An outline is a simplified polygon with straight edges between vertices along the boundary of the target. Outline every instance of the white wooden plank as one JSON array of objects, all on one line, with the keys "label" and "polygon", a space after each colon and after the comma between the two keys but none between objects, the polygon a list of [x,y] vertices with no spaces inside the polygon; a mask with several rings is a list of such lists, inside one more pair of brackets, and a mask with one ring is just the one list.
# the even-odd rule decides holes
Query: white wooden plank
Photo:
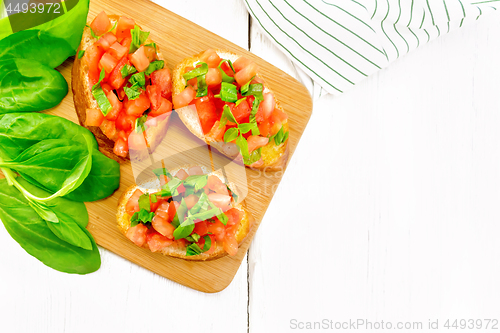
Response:
[{"label": "white wooden plank", "polygon": [[[500,66],[497,57],[500,51],[500,20],[493,14],[426,45],[406,56],[338,98],[324,98],[315,104],[315,111],[255,238],[249,254],[250,300],[250,332],[279,332],[298,331],[289,323],[293,318],[302,322],[328,320],[336,322],[360,319],[375,321],[422,321],[426,332],[428,319],[440,319],[440,332],[446,319],[497,318],[500,305],[500,268],[498,264],[500,246],[496,238],[500,230],[498,203],[500,199],[500,101],[497,96],[500,83]],[[265,47],[252,38],[252,47],[266,55]]]},{"label": "white wooden plank", "polygon": [[[204,294],[179,285],[131,263],[101,248],[102,266],[98,272],[84,276],[77,276],[60,273],[48,268],[27,254],[10,237],[2,225],[0,229],[0,252],[4,254],[0,258],[0,310],[2,322],[2,331],[12,332],[171,332],[190,331],[194,328],[212,332],[247,332],[247,258],[243,263],[230,286],[222,292],[215,294]],[[155,2],[243,47],[248,47],[248,15],[242,3],[229,0],[219,1],[202,1],[198,0],[184,1],[163,0]]]}]

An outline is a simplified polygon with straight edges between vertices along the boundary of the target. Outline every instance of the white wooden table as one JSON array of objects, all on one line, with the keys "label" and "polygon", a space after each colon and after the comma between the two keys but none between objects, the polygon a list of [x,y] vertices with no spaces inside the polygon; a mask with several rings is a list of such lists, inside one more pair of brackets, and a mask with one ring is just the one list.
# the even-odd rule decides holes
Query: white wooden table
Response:
[{"label": "white wooden table", "polygon": [[[322,320],[337,322],[362,319],[375,323],[422,322],[426,333],[429,321],[439,319],[439,329],[431,332],[450,331],[442,327],[447,319],[500,319],[500,60],[500,15],[490,15],[419,48],[337,98],[325,97],[316,102],[313,115],[247,256],[231,285],[219,294],[206,294],[178,285],[101,248],[102,266],[98,272],[85,276],[66,275],[48,268],[27,254],[0,228],[0,332],[6,332],[290,332],[299,331],[299,325]],[[263,36],[259,28],[250,20],[242,1],[156,0],[159,4],[251,51],[296,77],[294,66]],[[371,331],[360,326],[357,331]]]}]

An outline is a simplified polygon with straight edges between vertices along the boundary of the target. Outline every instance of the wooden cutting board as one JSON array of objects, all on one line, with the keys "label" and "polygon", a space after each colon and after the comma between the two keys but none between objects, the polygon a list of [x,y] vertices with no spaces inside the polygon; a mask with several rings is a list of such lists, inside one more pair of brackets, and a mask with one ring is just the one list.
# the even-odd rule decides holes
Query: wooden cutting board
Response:
[{"label": "wooden cutting board", "polygon": [[[237,271],[275,192],[284,172],[262,172],[246,169],[249,188],[246,200],[247,207],[255,219],[255,223],[245,242],[241,245],[237,255],[206,262],[194,262],[168,257],[137,247],[120,233],[116,225],[116,211],[118,200],[123,192],[135,183],[130,162],[121,165],[121,186],[111,197],[97,202],[87,203],[90,219],[88,228],[99,245],[133,262],[173,281],[197,290],[211,293],[221,291],[229,285]],[[184,58],[193,55],[210,48],[231,50],[238,54],[244,55],[252,59],[259,65],[269,87],[274,91],[277,98],[289,116],[290,135],[289,144],[291,158],[310,117],[312,110],[312,100],[307,90],[292,77],[242,48],[151,2],[145,0],[129,1],[91,1],[89,16],[90,21],[103,9],[109,14],[125,15],[131,17],[146,31],[151,31],[150,38],[158,44],[163,55],[171,69]],[[78,123],[73,103],[73,97],[71,91],[60,105],[48,112]],[[67,80],[71,82],[72,57],[58,68]],[[196,140],[188,134],[180,137],[180,140]],[[185,128],[172,128],[168,131],[188,132]],[[181,126],[178,121],[171,126]]]}]

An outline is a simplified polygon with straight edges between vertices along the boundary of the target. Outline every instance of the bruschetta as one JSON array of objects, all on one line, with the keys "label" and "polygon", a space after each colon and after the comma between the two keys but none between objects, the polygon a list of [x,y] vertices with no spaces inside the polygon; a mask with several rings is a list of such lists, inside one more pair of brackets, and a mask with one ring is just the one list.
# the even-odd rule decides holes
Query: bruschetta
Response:
[{"label": "bruschetta", "polygon": [[247,166],[258,169],[275,170],[284,168],[288,158],[288,140],[289,132],[287,116],[274,94],[265,84],[256,64],[247,58],[228,51],[218,50],[208,50],[197,55],[183,60],[173,71],[173,100],[174,108],[185,125],[192,133],[232,159],[240,160]]},{"label": "bruschetta", "polygon": [[153,172],[159,177],[139,186],[133,186],[124,192],[119,200],[117,216],[118,227],[125,236],[136,245],[169,256],[190,260],[210,260],[229,255],[233,256],[237,254],[239,245],[244,241],[253,224],[253,218],[239,201],[236,187],[232,183],[226,184],[222,172],[209,172],[207,168],[200,166],[185,166],[174,170],[158,169]]},{"label": "bruschetta", "polygon": [[142,31],[133,19],[124,16],[108,15],[103,11],[95,17],[91,24],[84,29],[82,40],[75,59],[72,72],[72,88],[75,107],[81,125],[86,127],[93,132],[103,153],[119,161],[129,158],[128,151],[134,144],[140,147],[146,143],[147,147],[154,148],[159,144],[165,134],[172,109],[171,97],[172,93],[171,73],[156,44],[149,37],[149,32]]}]

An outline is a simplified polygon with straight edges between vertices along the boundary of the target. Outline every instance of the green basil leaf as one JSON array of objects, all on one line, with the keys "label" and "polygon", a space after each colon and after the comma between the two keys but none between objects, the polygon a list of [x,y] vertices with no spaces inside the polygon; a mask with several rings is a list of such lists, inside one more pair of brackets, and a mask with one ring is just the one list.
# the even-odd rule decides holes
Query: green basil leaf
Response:
[{"label": "green basil leaf", "polygon": [[147,75],[151,75],[154,71],[159,70],[164,68],[164,61],[162,60],[158,60],[160,61],[155,61],[151,62],[147,69],[146,69],[144,73]]},{"label": "green basil leaf", "polygon": [[231,61],[226,59],[225,59],[221,61],[218,67],[219,70],[222,76],[222,82],[224,82],[231,83],[235,81],[234,77],[232,77],[226,74],[224,70],[221,67],[224,62],[228,62],[228,63],[233,71],[233,74],[235,71]]},{"label": "green basil leaf", "polygon": [[147,211],[148,212],[150,212],[150,202],[149,195],[147,192],[139,197],[138,204],[139,202],[139,209],[141,210],[143,209]]},{"label": "green basil leaf", "polygon": [[207,194],[204,192],[202,192],[197,203],[189,210],[189,212],[188,216],[196,216],[199,212],[203,210],[204,211],[208,209],[209,205],[209,200]]},{"label": "green basil leaf", "polygon": [[137,85],[144,89],[145,87],[145,74],[144,72],[140,72],[140,73],[133,74],[129,80],[129,82],[133,85],[131,86]]},{"label": "green basil leaf", "polygon": [[192,218],[187,218],[187,219],[175,229],[173,235],[175,240],[181,239],[186,237],[190,235],[193,232],[195,225]]},{"label": "green basil leaf", "polygon": [[186,256],[192,256],[202,254],[200,253],[205,252],[195,243],[188,245],[186,251]]},{"label": "green basil leaf", "polygon": [[191,235],[186,237],[185,239],[191,242],[198,242],[201,237],[198,234],[194,233]]},{"label": "green basil leaf", "polygon": [[[139,211],[134,213],[130,221],[130,225],[131,227],[135,227],[138,223],[142,223],[145,225],[152,222],[152,220],[155,216],[154,212],[150,212],[150,211],[143,208],[142,207]],[[149,203],[149,198],[148,201]]]},{"label": "green basil leaf", "polygon": [[220,128],[221,128],[226,125],[228,120],[236,124],[238,124],[238,123],[234,117],[229,106],[224,104],[223,111],[220,122]]},{"label": "green basil leaf", "polygon": [[204,75],[208,73],[208,64],[204,62],[200,62],[202,66],[198,67],[197,67],[190,71],[182,75],[186,81],[188,81],[196,77],[198,77]]},{"label": "green basil leaf", "polygon": [[99,80],[92,88],[92,93],[98,104],[100,109],[104,116],[105,116],[111,111],[112,107],[112,106],[104,92],[102,88],[100,83],[103,79],[105,75],[104,67],[101,71],[100,75]]},{"label": "green basil leaf", "polygon": [[84,56],[85,52],[85,50],[80,50],[78,53],[78,59],[80,59]]},{"label": "green basil leaf", "polygon": [[150,33],[148,32],[141,31],[138,25],[135,25],[133,30],[132,28],[131,32],[132,42],[129,49],[129,54],[134,52],[143,44],[144,44],[148,37]]},{"label": "green basil leaf", "polygon": [[248,92],[250,83],[252,82],[255,77],[255,74],[246,84],[241,87],[241,94],[243,95]]},{"label": "green basil leaf", "polygon": [[45,110],[58,105],[67,94],[68,90],[68,86],[66,81],[62,75],[57,71],[36,61],[21,59],[2,59],[0,62],[0,114],[23,111],[28,112]]},{"label": "green basil leaf", "polygon": [[164,175],[171,179],[173,179],[174,178],[166,168],[157,168],[152,171],[158,178],[162,175]]},{"label": "green basil leaf", "polygon": [[203,253],[204,252],[208,251],[211,247],[212,243],[211,238],[207,235],[206,235],[202,238],[204,238],[205,242],[203,249]]},{"label": "green basil leaf", "polygon": [[[56,270],[68,273],[85,274],[93,272],[99,268],[101,263],[98,249],[93,238],[85,228],[88,221],[85,205],[60,198],[55,199],[51,208],[59,215],[61,222],[71,218],[81,229],[90,241],[92,245],[92,250],[88,250],[72,245],[56,236],[49,227],[46,221],[38,216],[21,193],[14,186],[8,186],[6,179],[1,179],[0,184],[0,218],[7,230],[14,240],[20,244],[23,249],[46,265]],[[39,196],[49,196],[48,195],[20,178],[19,183],[28,190]],[[65,212],[65,216],[60,212]],[[72,223],[72,228],[76,226]]]},{"label": "green basil leaf", "polygon": [[188,210],[187,207],[185,200],[182,197],[181,202],[176,212],[176,214],[172,222],[171,223],[174,227],[178,228],[180,226],[181,222],[183,222],[185,218],[185,216]]},{"label": "green basil leaf", "polygon": [[285,142],[288,138],[289,134],[288,130],[285,134],[283,127],[281,127],[279,131],[274,135],[269,139],[270,143],[273,139],[277,147],[278,146]]},{"label": "green basil leaf", "polygon": [[206,83],[206,75],[202,75],[197,78],[197,92],[196,97],[200,97],[207,96],[208,92],[208,87]]},{"label": "green basil leaf", "polygon": [[255,128],[258,132],[258,127],[256,123],[242,123],[238,125],[238,129],[239,129],[241,133],[245,134],[249,132],[250,131],[255,131]]},{"label": "green basil leaf", "polygon": [[151,202],[153,203],[157,203],[158,201],[157,196],[158,195],[155,194],[151,195]]},{"label": "green basil leaf", "polygon": [[24,30],[11,35],[1,40],[0,41],[0,59],[4,59],[13,58],[17,59],[21,58],[36,61],[52,68],[56,67],[63,63],[67,58],[75,54],[74,49],[69,45],[67,41],[61,38],[55,37],[51,34],[47,32],[38,30]]},{"label": "green basil leaf", "polygon": [[236,138],[236,143],[239,147],[244,160],[249,158],[248,141],[241,135]]},{"label": "green basil leaf", "polygon": [[233,103],[237,101],[238,99],[237,89],[235,85],[229,83],[223,82],[221,84],[220,99],[223,101]]},{"label": "green basil leaf", "polygon": [[226,214],[222,213],[220,214],[218,214],[217,217],[221,223],[224,223],[222,224],[227,225],[228,221],[228,218]]},{"label": "green basil leaf", "polygon": [[[249,165],[250,165],[260,160],[261,156],[261,148],[260,148],[253,150],[250,154],[250,155],[246,160],[244,157],[244,164]],[[237,195],[235,199],[236,201],[237,199]],[[234,194],[233,197],[235,196]]]},{"label": "green basil leaf", "polygon": [[178,187],[183,184],[182,180],[179,179],[175,177],[174,177],[164,186],[168,188],[172,194],[172,196],[176,196],[179,194],[177,190]]},{"label": "green basil leaf", "polygon": [[86,25],[86,27],[88,27],[90,31],[91,35],[94,39],[99,39],[99,37],[93,30],[89,25]]},{"label": "green basil leaf", "polygon": [[239,135],[239,130],[236,128],[230,128],[225,132],[224,137],[224,142],[231,142],[236,139]]},{"label": "green basil leaf", "polygon": [[[256,115],[259,109],[259,106],[262,101],[261,99],[255,98],[252,105],[252,109],[249,117],[249,121],[256,124],[257,123],[256,119]],[[252,134],[255,135],[259,135],[260,133],[260,132],[257,134]]]},{"label": "green basil leaf", "polygon": [[122,78],[125,78],[130,75],[136,72],[137,72],[137,70],[134,66],[130,65],[126,64],[128,65],[123,66],[120,72],[121,72]]},{"label": "green basil leaf", "polygon": [[135,131],[138,133],[142,133],[147,130],[148,127],[145,124],[147,120],[147,115],[144,115],[136,119],[135,126]]},{"label": "green basil leaf", "polygon": [[186,178],[183,182],[183,183],[185,187],[194,187],[196,192],[204,187],[205,187],[208,181],[208,175],[194,175]]},{"label": "green basil leaf", "polygon": [[262,83],[258,83],[256,84],[250,84],[248,89],[244,94],[242,91],[242,95],[244,96],[248,96],[252,95],[255,96],[256,99],[263,100],[263,90],[264,88]]}]

